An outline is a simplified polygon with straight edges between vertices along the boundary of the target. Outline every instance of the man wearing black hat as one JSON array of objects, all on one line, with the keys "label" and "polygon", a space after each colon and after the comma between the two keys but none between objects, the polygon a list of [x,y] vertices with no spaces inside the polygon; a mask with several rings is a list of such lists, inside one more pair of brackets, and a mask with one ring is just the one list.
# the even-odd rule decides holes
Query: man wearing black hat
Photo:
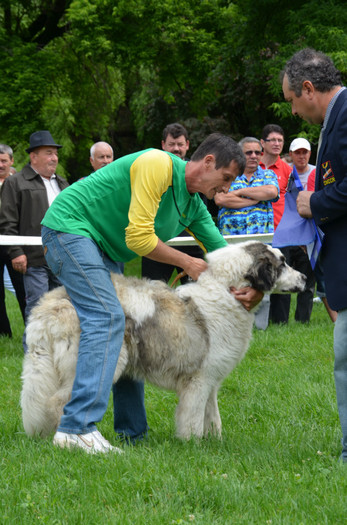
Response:
[{"label": "man wearing black hat", "polygon": [[[54,199],[68,184],[66,180],[55,174],[58,161],[58,149],[63,147],[55,142],[49,131],[43,130],[32,133],[30,137],[30,146],[25,150],[30,156],[30,161],[21,171],[6,179],[2,185],[1,196],[0,225],[0,233],[5,235],[40,236],[41,232],[41,220]],[[9,246],[8,251],[14,270],[23,274],[26,297],[26,319],[39,298],[47,291],[60,284],[47,266],[41,246]],[[26,352],[25,333],[23,339],[24,352]]]}]

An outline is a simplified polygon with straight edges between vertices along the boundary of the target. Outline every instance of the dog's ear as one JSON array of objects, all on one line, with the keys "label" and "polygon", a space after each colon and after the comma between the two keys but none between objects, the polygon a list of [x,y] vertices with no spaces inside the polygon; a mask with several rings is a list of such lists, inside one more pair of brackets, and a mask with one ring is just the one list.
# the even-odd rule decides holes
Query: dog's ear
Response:
[{"label": "dog's ear", "polygon": [[274,286],[278,276],[277,269],[272,259],[271,254],[263,253],[253,263],[245,277],[250,283],[252,287],[258,290],[266,292],[271,290]]}]

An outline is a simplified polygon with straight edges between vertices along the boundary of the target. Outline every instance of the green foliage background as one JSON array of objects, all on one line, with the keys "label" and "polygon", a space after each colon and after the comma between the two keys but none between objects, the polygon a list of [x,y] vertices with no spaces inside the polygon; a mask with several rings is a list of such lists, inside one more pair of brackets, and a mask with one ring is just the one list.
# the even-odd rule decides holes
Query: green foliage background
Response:
[{"label": "green foliage background", "polygon": [[90,172],[88,149],[95,140],[105,140],[113,144],[116,157],[146,147],[160,145],[161,131],[168,122],[180,121],[189,129],[192,151],[208,133],[218,130],[237,138],[247,134],[258,136],[263,126],[269,122],[281,123],[286,132],[286,147],[294,136],[301,133],[315,143],[318,135],[318,129],[290,116],[290,108],[283,101],[278,75],[286,60],[299,48],[310,46],[329,54],[346,79],[347,69],[347,13],[344,0],[310,1],[240,0],[230,2],[222,0],[90,0],[0,0],[0,141],[14,146],[16,168],[21,167],[27,160],[24,151],[31,133],[39,129],[49,129],[57,142],[63,144],[60,157],[60,170],[72,181]]}]

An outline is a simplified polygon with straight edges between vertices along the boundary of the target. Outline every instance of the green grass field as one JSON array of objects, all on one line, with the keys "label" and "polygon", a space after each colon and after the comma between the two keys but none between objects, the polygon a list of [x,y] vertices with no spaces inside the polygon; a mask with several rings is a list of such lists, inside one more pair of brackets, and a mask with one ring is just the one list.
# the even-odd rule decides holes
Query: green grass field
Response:
[{"label": "green grass field", "polygon": [[[94,525],[115,524],[280,524],[345,524],[347,520],[347,467],[338,462],[341,437],[336,405],[333,375],[333,326],[322,304],[315,304],[310,325],[295,324],[292,311],[288,326],[271,326],[264,332],[255,331],[249,351],[244,360],[225,381],[219,393],[219,403],[223,426],[223,439],[181,442],[174,437],[175,394],[146,385],[146,404],[150,429],[148,439],[135,447],[119,445],[113,433],[112,400],[99,429],[111,443],[123,447],[125,454],[88,456],[81,450],[71,451],[53,448],[50,439],[29,439],[23,431],[20,407],[22,354],[21,337],[23,328],[16,300],[7,292],[7,301],[14,335],[12,340],[0,337],[0,462],[0,491],[1,497],[0,524]],[[128,274],[138,272],[138,260],[125,268]]]}]

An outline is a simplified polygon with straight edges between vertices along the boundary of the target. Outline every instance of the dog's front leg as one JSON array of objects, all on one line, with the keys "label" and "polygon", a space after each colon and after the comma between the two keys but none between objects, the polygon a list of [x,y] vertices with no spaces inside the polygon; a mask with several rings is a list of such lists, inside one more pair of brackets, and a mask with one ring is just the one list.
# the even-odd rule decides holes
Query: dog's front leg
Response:
[{"label": "dog's front leg", "polygon": [[179,438],[184,439],[189,439],[191,436],[202,437],[204,432],[204,417],[207,400],[210,394],[209,387],[206,383],[204,378],[194,378],[180,388],[178,392],[179,398],[179,402],[176,411],[176,433]]},{"label": "dog's front leg", "polygon": [[210,394],[206,404],[204,419],[204,436],[206,437],[210,434],[221,438],[221,431],[222,427],[217,398],[219,388],[219,384],[217,387],[213,387]]}]

